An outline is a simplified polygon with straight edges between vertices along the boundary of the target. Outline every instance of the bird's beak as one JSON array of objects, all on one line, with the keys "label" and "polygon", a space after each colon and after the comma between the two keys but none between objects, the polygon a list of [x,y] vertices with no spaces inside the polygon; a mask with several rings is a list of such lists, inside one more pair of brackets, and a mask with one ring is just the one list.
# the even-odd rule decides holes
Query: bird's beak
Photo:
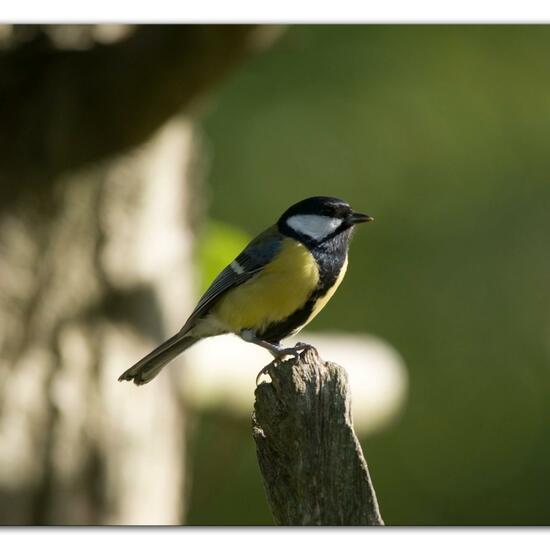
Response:
[{"label": "bird's beak", "polygon": [[374,221],[374,218],[366,214],[355,212],[353,212],[351,218],[352,223],[354,224],[363,223],[367,222]]}]

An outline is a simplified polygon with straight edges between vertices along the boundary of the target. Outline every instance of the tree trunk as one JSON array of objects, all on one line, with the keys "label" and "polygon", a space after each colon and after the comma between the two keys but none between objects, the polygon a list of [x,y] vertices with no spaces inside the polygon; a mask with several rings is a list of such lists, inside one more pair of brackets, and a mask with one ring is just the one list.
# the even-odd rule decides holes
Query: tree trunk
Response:
[{"label": "tree trunk", "polygon": [[28,203],[0,221],[2,296],[0,308],[2,362],[0,387],[0,524],[180,523],[181,519],[184,460],[184,424],[178,394],[178,366],[171,368],[145,390],[117,382],[118,375],[166,336],[167,329],[178,330],[183,314],[192,308],[191,235],[187,222],[190,197],[189,172],[194,146],[192,125],[183,118],[169,123],[138,151],[59,182],[50,202]]},{"label": "tree trunk", "polygon": [[261,383],[257,388],[253,419],[253,435],[256,442],[258,459],[268,500],[276,523],[280,525],[383,525],[375,493],[359,442],[353,431],[347,375],[343,368],[335,364],[322,361],[315,350],[311,348],[302,354],[298,362],[289,361],[269,369],[271,383]]}]

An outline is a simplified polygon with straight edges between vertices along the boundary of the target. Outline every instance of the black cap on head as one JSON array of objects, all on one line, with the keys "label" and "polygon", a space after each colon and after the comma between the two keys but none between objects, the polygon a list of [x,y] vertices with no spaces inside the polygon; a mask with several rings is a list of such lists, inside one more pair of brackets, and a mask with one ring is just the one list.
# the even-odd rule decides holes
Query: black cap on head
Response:
[{"label": "black cap on head", "polygon": [[339,198],[323,196],[313,196],[305,199],[293,205],[286,210],[281,217],[280,221],[285,220],[296,215],[317,215],[345,219],[351,216],[353,212],[351,206],[345,201]]}]

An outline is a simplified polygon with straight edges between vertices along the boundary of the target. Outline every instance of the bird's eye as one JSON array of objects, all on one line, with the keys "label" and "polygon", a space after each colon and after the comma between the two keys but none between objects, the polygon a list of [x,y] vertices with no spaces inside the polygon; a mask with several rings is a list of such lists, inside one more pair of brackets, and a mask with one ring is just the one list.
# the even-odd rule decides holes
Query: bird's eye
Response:
[{"label": "bird's eye", "polygon": [[327,205],[323,210],[323,215],[329,217],[333,217],[335,218],[340,217],[341,213],[338,207],[333,205]]},{"label": "bird's eye", "polygon": [[347,217],[348,213],[348,208],[344,205],[331,205],[327,210],[327,211],[326,215],[330,217],[343,219]]}]

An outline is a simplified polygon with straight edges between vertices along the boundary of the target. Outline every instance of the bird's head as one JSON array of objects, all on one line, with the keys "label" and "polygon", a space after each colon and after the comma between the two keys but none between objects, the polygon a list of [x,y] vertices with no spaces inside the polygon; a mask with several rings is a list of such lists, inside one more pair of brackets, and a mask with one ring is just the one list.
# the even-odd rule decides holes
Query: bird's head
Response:
[{"label": "bird's head", "polygon": [[293,205],[285,211],[278,221],[278,229],[284,234],[300,240],[316,243],[320,243],[352,228],[359,223],[368,222],[374,220],[371,216],[353,211],[350,205],[341,199],[331,197],[318,196],[305,199]]}]

